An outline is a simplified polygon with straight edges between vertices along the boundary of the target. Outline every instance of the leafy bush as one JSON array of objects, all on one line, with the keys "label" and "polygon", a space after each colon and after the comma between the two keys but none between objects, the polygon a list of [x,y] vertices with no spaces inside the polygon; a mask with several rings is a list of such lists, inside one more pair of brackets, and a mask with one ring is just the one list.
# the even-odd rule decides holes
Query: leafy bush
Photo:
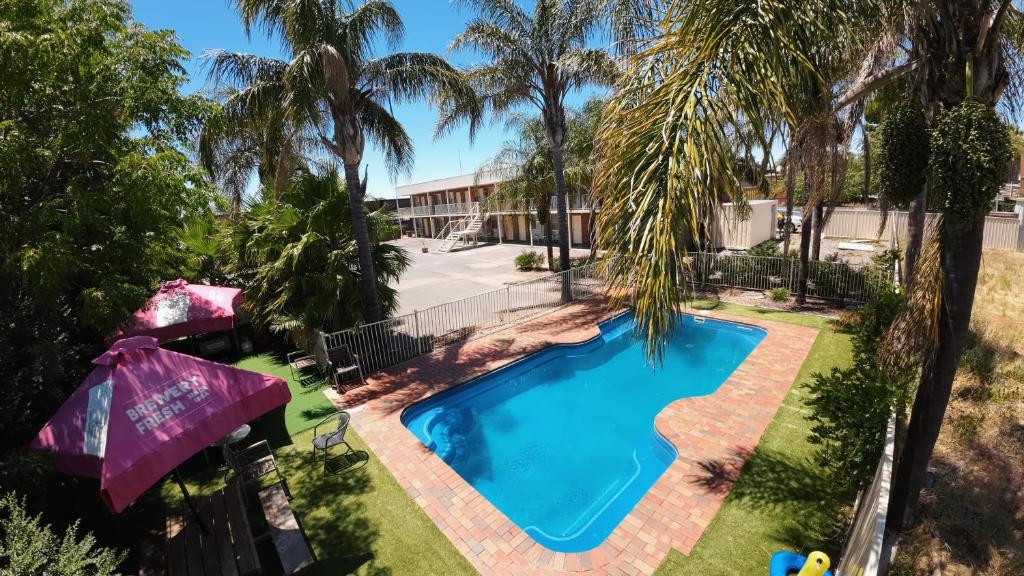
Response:
[{"label": "leafy bush", "polygon": [[834,369],[828,374],[815,374],[813,382],[809,384],[810,398],[804,402],[813,412],[806,418],[812,423],[809,441],[820,446],[814,457],[816,463],[832,472],[838,489],[854,491],[870,482],[883,447],[887,424],[893,409],[905,401],[905,381],[894,382],[883,373],[878,363],[878,343],[887,328],[895,318],[902,305],[902,295],[886,292],[861,309],[849,329],[853,333],[854,363],[847,369]]},{"label": "leafy bush", "polygon": [[545,258],[540,252],[532,251],[524,251],[515,257],[514,262],[517,269],[522,271],[538,269],[542,268],[544,264]]},{"label": "leafy bush", "polygon": [[747,252],[750,256],[775,257],[780,256],[778,243],[773,240],[767,240],[750,248]]},{"label": "leafy bush", "polygon": [[772,301],[779,302],[784,302],[789,300],[791,296],[791,293],[789,289],[785,287],[777,287],[769,291],[769,295]]},{"label": "leafy bush", "polygon": [[78,524],[71,525],[61,538],[54,534],[49,525],[42,525],[39,516],[31,516],[25,511],[24,502],[10,492],[0,497],[0,574],[23,576],[104,576],[116,574],[117,566],[126,558],[124,553],[96,546],[95,538],[90,534],[85,534],[80,540],[77,535]]},{"label": "leafy bush", "polygon": [[[595,260],[589,256],[571,257],[570,260],[570,268],[574,268],[586,265],[591,263]],[[562,270],[561,265],[560,258],[556,256],[552,261],[552,270],[557,272]]]},{"label": "leafy bush", "polygon": [[[255,321],[268,327],[273,332],[285,333],[302,348],[315,330],[334,331],[350,327],[362,320],[359,264],[345,185],[335,168],[316,174],[302,170],[296,174],[278,200],[267,194],[265,199],[249,208],[235,223],[232,237],[235,244],[233,268],[246,287],[246,298]],[[404,249],[380,240],[392,234],[395,226],[387,212],[376,211],[366,214],[379,301],[385,317],[393,314],[398,304],[397,293],[392,284],[410,264]]]},{"label": "leafy bush", "polygon": [[945,216],[967,223],[978,222],[989,210],[990,204],[1003,183],[1012,151],[1012,143],[1009,134],[992,106],[973,100],[967,100],[943,113],[933,131],[931,166],[933,192],[942,203]]}]

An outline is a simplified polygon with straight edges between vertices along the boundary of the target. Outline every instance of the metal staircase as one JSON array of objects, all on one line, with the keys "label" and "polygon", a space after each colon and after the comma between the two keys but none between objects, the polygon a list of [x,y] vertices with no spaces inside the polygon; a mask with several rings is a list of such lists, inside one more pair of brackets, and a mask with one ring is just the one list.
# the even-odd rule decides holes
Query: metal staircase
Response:
[{"label": "metal staircase", "polygon": [[476,237],[482,227],[484,219],[484,215],[479,204],[476,204],[468,215],[458,220],[454,220],[444,227],[438,235],[436,239],[441,239],[441,243],[436,252],[447,253],[461,240],[465,242],[467,238]]}]

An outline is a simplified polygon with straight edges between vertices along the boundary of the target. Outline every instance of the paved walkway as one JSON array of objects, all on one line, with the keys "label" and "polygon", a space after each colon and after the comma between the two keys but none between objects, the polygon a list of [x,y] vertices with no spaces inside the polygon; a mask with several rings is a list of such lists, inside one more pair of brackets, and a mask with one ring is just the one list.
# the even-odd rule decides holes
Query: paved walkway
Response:
[{"label": "paved walkway", "polygon": [[367,385],[340,396],[328,393],[337,406],[353,411],[352,425],[404,488],[464,556],[484,575],[562,574],[577,573],[620,575],[652,574],[672,547],[688,555],[714,516],[732,486],[728,479],[755,447],[801,367],[818,333],[815,329],[717,313],[712,316],[767,328],[768,336],[713,395],[675,400],[656,417],[655,428],[676,448],[679,456],[601,546],[587,552],[572,554],[554,552],[542,547],[503,515],[436,455],[424,447],[400,422],[401,411],[410,404],[492,370],[551,344],[581,342],[599,334],[596,323],[613,315],[602,301],[591,299],[495,334],[439,350],[370,378]]},{"label": "paved walkway", "polygon": [[[546,254],[546,249],[542,244],[532,248],[528,245],[516,244],[481,244],[466,248],[461,247],[449,253],[440,253],[436,251],[441,241],[404,237],[391,243],[407,249],[412,264],[392,286],[399,293],[399,308],[395,315],[405,314],[501,288],[509,284],[528,280],[550,274],[547,270],[526,272],[517,270],[514,265],[514,258],[526,249]],[[571,252],[573,257],[589,255],[589,251],[575,249]],[[422,244],[428,247],[427,254],[420,251]]]}]

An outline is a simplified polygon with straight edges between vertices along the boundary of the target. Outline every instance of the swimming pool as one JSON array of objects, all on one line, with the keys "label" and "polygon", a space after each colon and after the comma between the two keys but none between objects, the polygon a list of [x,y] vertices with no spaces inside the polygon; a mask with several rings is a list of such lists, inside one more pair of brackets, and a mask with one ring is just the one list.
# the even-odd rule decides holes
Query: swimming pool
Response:
[{"label": "swimming pool", "polygon": [[627,313],[600,324],[601,335],[582,344],[553,346],[405,409],[401,423],[505,515],[541,545],[558,552],[582,552],[600,545],[676,458],[675,449],[654,430],[654,416],[675,399],[713,394],[767,334],[763,329],[728,322],[679,315],[679,326],[666,352],[664,363],[654,370],[646,364],[641,343],[633,337],[634,318]]}]

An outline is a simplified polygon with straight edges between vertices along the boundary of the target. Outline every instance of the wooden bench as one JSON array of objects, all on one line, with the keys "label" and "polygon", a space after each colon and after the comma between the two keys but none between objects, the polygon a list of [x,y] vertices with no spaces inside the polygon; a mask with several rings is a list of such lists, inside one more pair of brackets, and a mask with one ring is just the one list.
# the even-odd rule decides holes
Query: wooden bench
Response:
[{"label": "wooden bench", "polygon": [[296,574],[306,569],[315,562],[315,557],[289,503],[287,496],[281,484],[275,484],[260,491],[259,496],[268,527],[269,533],[261,538],[269,537],[277,550],[280,561],[286,575]]},{"label": "wooden bench", "polygon": [[170,514],[167,519],[167,572],[169,576],[250,576],[262,572],[250,526],[246,514],[241,490],[235,482],[207,497],[195,498],[196,507],[203,524],[202,526],[188,508]]}]

